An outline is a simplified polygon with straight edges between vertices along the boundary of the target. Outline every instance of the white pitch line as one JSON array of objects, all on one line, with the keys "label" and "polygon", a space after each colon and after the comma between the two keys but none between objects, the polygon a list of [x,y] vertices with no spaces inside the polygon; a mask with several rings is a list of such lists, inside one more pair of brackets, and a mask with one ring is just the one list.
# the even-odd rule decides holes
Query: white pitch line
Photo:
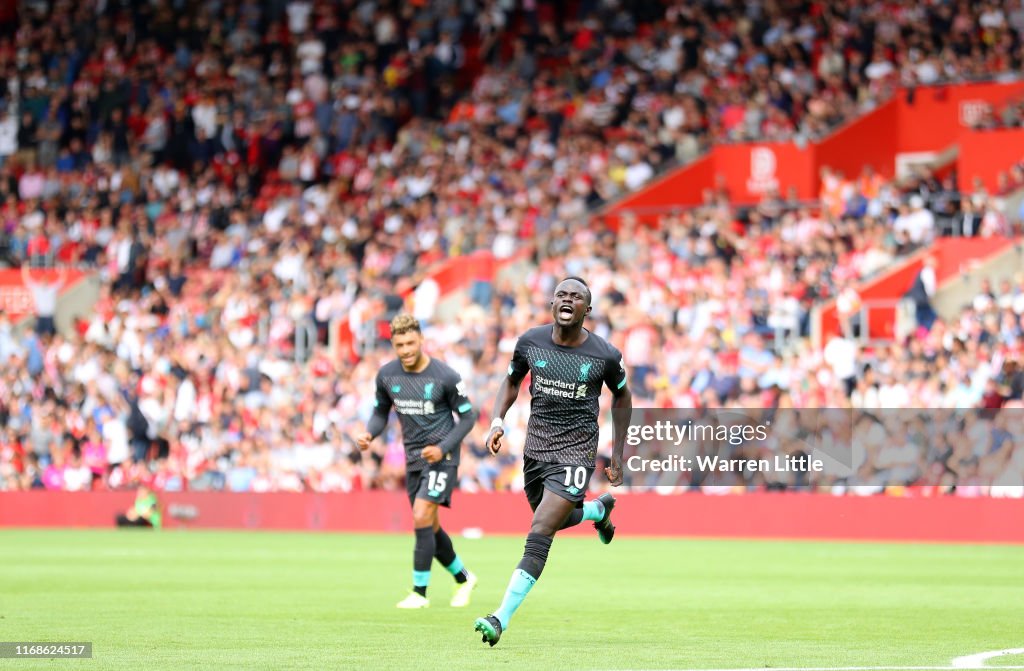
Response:
[{"label": "white pitch line", "polygon": [[[1024,665],[989,667],[945,666],[888,666],[861,666],[839,667],[766,667],[741,668],[727,669],[680,669],[634,670],[625,669],[616,671],[961,671],[965,669],[972,669],[987,668],[995,671],[1010,670],[1024,670]],[[1004,653],[1008,654],[1019,654],[1017,653]]]},{"label": "white pitch line", "polygon": [[[1009,655],[1024,655],[1024,648],[1013,648],[1000,650],[984,652],[955,658],[951,663],[953,668],[960,669],[977,669],[986,668],[985,662],[992,658]],[[1012,668],[1000,666],[994,668]]]}]

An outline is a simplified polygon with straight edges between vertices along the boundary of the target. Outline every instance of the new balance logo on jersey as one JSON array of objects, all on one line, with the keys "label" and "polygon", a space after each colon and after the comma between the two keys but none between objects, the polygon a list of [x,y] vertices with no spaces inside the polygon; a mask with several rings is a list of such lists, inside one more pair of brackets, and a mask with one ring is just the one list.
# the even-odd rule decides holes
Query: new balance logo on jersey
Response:
[{"label": "new balance logo on jersey", "polygon": [[547,361],[543,360],[540,360],[535,362],[535,366],[539,368],[543,368],[547,365]]},{"label": "new balance logo on jersey", "polygon": [[391,391],[394,393],[398,393],[402,390],[400,385],[396,385],[392,386]]}]

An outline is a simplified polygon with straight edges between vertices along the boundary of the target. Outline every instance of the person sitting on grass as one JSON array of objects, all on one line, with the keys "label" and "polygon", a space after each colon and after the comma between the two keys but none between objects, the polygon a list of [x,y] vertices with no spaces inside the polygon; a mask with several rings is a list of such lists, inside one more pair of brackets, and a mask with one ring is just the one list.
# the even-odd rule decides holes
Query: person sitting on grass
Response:
[{"label": "person sitting on grass", "polygon": [[147,484],[140,484],[133,506],[124,513],[117,516],[116,521],[118,527],[146,527],[159,529],[161,525],[161,514],[159,508],[159,503],[155,492]]}]

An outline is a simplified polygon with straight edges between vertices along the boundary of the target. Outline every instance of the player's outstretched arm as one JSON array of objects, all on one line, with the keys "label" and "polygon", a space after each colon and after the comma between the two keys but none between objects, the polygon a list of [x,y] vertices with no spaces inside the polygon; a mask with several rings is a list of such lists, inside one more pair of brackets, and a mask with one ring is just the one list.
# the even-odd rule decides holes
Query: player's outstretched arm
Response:
[{"label": "player's outstretched arm", "polygon": [[493,421],[485,443],[492,454],[497,454],[501,447],[501,438],[504,434],[503,425],[504,416],[517,400],[522,379],[514,380],[512,375],[508,375],[503,380],[498,390],[492,414]]},{"label": "player's outstretched arm", "polygon": [[624,386],[614,393],[612,403],[613,442],[611,465],[604,470],[612,487],[621,485],[623,480],[622,465],[622,458],[624,446],[632,411],[632,400],[628,387]]}]

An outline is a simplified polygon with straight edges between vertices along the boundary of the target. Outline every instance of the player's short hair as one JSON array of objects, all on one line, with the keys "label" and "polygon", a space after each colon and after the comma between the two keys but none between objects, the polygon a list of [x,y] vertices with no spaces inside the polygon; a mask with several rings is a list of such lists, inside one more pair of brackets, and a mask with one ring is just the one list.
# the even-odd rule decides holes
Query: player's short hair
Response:
[{"label": "player's short hair", "polygon": [[586,290],[587,300],[588,306],[592,301],[592,294],[588,284],[584,279],[578,276],[568,276],[564,278],[558,283],[560,284],[566,281],[576,281],[583,285]]},{"label": "player's short hair", "polygon": [[390,323],[391,336],[402,335],[411,332],[421,333],[421,327],[419,321],[413,316],[407,313],[403,313],[394,317]]}]

